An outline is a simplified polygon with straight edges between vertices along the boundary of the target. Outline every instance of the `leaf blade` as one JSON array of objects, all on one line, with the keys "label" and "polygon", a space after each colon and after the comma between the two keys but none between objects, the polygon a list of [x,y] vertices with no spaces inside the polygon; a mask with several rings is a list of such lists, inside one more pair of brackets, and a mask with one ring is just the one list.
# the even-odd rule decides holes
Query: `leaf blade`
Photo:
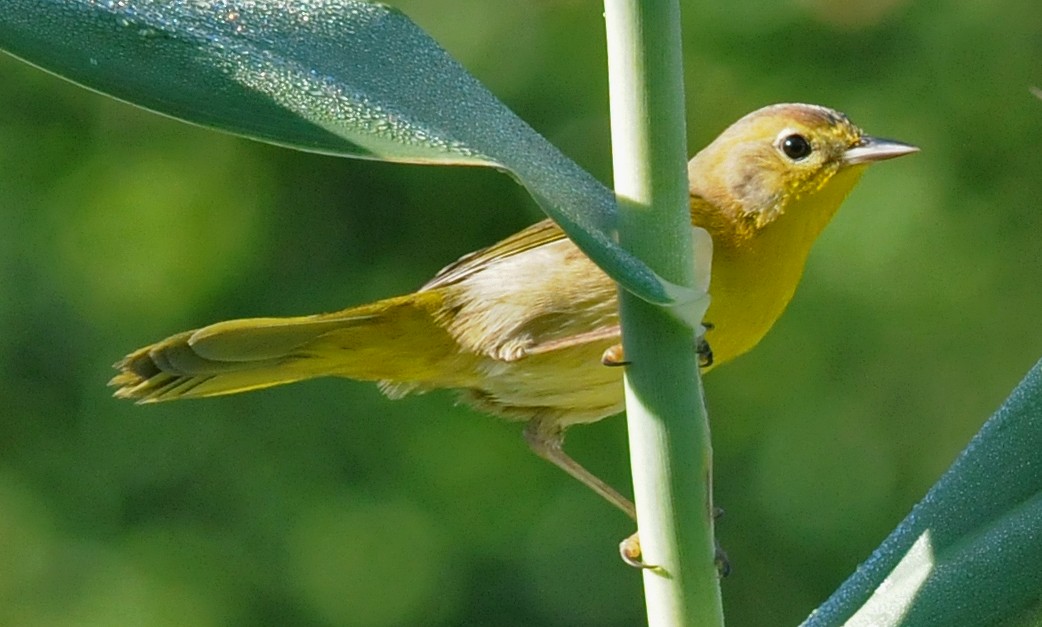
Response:
[{"label": "leaf blade", "polygon": [[0,49],[81,85],[171,117],[273,143],[305,150],[350,157],[407,162],[492,166],[507,171],[528,189],[537,202],[599,266],[625,287],[645,300],[663,305],[686,304],[703,300],[700,292],[666,282],[615,242],[615,199],[613,193],[517,117],[405,15],[380,4],[358,0],[232,1],[217,3],[182,0],[9,0],[0,24]]},{"label": "leaf blade", "polygon": [[[1039,620],[1039,603],[1042,592],[1042,490],[1042,364],[1037,363],[997,412],[992,416],[951,467],[908,516],[840,588],[804,622],[804,626],[994,624],[1016,619],[1024,624]],[[903,568],[907,571],[926,570],[921,579],[908,578],[894,585],[894,573]],[[922,551],[924,540],[930,551]]]}]

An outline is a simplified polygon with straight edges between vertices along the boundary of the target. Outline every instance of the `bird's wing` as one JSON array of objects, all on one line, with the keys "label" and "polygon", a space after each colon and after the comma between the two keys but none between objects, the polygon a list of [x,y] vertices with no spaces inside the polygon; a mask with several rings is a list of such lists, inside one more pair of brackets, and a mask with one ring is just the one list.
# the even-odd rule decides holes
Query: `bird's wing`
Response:
[{"label": "bird's wing", "polygon": [[586,332],[574,334],[559,338],[549,339],[524,348],[523,356],[527,356],[545,354],[564,349],[595,344],[599,345],[607,341],[618,343],[621,339],[619,324],[608,324]]},{"label": "bird's wing", "polygon": [[426,291],[456,283],[488,266],[496,261],[519,254],[537,247],[563,239],[566,235],[553,221],[546,219],[522,230],[493,245],[468,254],[442,269],[428,282],[419,291]]}]

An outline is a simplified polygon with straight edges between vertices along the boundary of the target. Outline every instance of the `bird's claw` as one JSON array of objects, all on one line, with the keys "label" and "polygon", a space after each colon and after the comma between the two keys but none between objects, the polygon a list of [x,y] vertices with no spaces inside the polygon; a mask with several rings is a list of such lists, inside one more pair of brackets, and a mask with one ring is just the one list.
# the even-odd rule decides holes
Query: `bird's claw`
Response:
[{"label": "bird's claw", "polygon": [[726,578],[731,572],[731,566],[726,552],[725,552],[717,541],[715,545],[714,563],[719,577],[722,578]]},{"label": "bird's claw", "polygon": [[696,344],[696,351],[698,358],[698,364],[700,368],[707,368],[713,365],[714,359],[712,350],[707,340],[702,336],[697,339]]},{"label": "bird's claw", "polygon": [[651,569],[657,567],[647,564],[640,559],[642,555],[639,536],[639,532],[635,532],[622,541],[619,546],[620,557],[629,566],[640,569]]},{"label": "bird's claw", "polygon": [[630,362],[625,360],[623,348],[622,344],[615,344],[606,349],[602,354],[601,361],[602,365],[612,367],[628,366]]},{"label": "bird's claw", "polygon": [[[731,572],[731,567],[727,554],[721,546],[718,539],[714,538],[715,551],[714,554],[714,563],[720,578],[726,578]],[[712,517],[714,522],[718,520],[725,514],[722,508],[714,506],[712,509]]]}]

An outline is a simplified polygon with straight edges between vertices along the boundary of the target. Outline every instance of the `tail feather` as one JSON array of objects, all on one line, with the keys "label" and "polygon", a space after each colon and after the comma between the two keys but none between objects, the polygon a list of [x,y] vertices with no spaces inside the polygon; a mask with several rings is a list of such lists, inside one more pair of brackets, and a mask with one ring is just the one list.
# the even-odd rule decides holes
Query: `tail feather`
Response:
[{"label": "tail feather", "polygon": [[349,327],[361,325],[382,315],[387,315],[387,310],[370,313],[356,310],[348,310],[338,313],[298,318],[255,318],[248,321],[236,320],[217,323],[191,333],[190,341],[193,352],[204,359],[225,362],[249,362],[282,357],[313,341],[326,333]]},{"label": "tail feather", "polygon": [[109,382],[118,397],[150,402],[238,393],[328,375],[384,382],[385,387],[405,389],[466,385],[466,373],[472,371],[452,336],[436,322],[443,304],[439,291],[428,291],[382,301],[335,313],[295,318],[258,318],[222,322],[197,330],[180,333],[129,354],[114,366],[120,372]]}]

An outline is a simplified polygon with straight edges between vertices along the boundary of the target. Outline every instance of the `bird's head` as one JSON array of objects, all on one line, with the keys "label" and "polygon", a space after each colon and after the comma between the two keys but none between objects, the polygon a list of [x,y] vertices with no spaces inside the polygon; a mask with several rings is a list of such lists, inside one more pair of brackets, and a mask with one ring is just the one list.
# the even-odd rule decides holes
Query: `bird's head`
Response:
[{"label": "bird's head", "polygon": [[[693,200],[708,203],[707,228],[712,232],[732,227],[735,236],[741,238],[753,235],[787,212],[813,212],[802,217],[823,228],[868,164],[917,151],[916,147],[896,141],[879,139],[867,135],[840,112],[820,106],[801,104],[778,104],[754,111],[733,124],[689,162],[689,177]],[[698,214],[698,208],[693,205],[692,212]]]}]

